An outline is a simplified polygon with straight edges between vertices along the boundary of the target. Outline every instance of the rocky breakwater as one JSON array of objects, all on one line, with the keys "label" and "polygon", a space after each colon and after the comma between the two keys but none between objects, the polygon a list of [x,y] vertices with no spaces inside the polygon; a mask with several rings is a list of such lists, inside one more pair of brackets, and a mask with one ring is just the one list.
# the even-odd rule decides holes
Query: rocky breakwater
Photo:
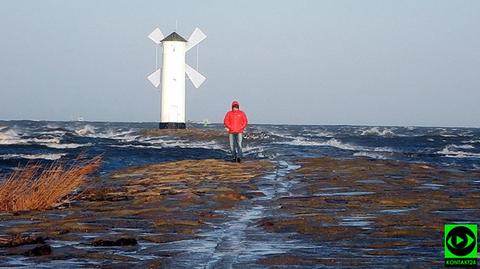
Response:
[{"label": "rocky breakwater", "polygon": [[225,131],[216,129],[196,128],[189,128],[185,129],[146,129],[139,132],[139,135],[146,137],[154,137],[165,136],[174,137],[178,139],[185,139],[197,141],[202,141],[223,140],[228,139],[228,135]]},{"label": "rocky breakwater", "polygon": [[339,160],[328,158],[314,158],[297,161],[301,167],[288,177],[296,183],[291,196],[280,198],[273,202],[279,206],[276,216],[263,219],[258,225],[269,231],[287,234],[295,238],[300,238],[311,243],[315,248],[308,250],[292,252],[287,255],[265,257],[261,262],[266,265],[295,265],[335,267],[386,268],[427,268],[443,266],[443,224],[457,222],[478,223],[480,219],[480,171],[464,171],[460,169],[430,166],[421,164],[365,159]]},{"label": "rocky breakwater", "polygon": [[271,171],[272,165],[268,160],[248,161],[240,164],[227,162],[221,160],[209,159],[205,160],[188,160],[128,168],[91,181],[78,199],[60,207],[44,211],[32,211],[0,214],[0,264],[10,266],[41,264],[48,266],[97,266],[117,268],[121,265],[145,268],[168,265],[169,258],[180,253],[172,249],[166,250],[161,247],[163,243],[181,240],[194,239],[199,229],[208,229],[208,220],[224,217],[213,212],[219,209],[233,209],[240,200],[249,199],[256,190],[255,186],[249,183],[250,180]]}]

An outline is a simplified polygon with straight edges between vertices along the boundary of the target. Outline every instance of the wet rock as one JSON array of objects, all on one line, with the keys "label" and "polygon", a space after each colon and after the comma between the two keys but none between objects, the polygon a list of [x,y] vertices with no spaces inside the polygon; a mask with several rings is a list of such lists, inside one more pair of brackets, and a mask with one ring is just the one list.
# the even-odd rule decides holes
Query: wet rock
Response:
[{"label": "wet rock", "polygon": [[50,246],[45,244],[40,246],[34,247],[34,248],[29,250],[24,253],[25,256],[39,256],[50,255],[52,252],[52,250]]},{"label": "wet rock", "polygon": [[289,255],[277,255],[273,256],[273,254],[271,257],[265,258],[260,261],[261,264],[266,265],[272,266],[273,265],[280,265],[284,266],[289,265],[289,266],[300,265],[305,265],[304,260],[302,257],[293,256]]},{"label": "wet rock", "polygon": [[[305,238],[329,249],[341,249],[342,253],[335,257],[334,266],[351,267],[362,265],[373,268],[377,263],[385,267],[385,257],[414,257],[420,255],[418,249],[422,250],[422,258],[429,255],[434,256],[442,249],[443,227],[445,223],[459,222],[474,223],[480,219],[480,211],[478,207],[480,200],[478,185],[474,182],[479,176],[479,171],[462,171],[441,167],[436,167],[393,161],[360,159],[340,160],[329,158],[314,158],[297,161],[301,167],[288,177],[297,181],[293,195],[272,201],[278,206],[279,213],[259,222],[260,227],[270,232],[281,233],[296,233],[295,237]],[[275,265],[286,265],[290,262],[271,258],[268,262]],[[426,264],[432,268],[433,261]],[[352,252],[356,257],[351,257]]]},{"label": "wet rock", "polygon": [[210,141],[214,140],[227,139],[227,135],[225,131],[221,130],[206,129],[196,128],[189,128],[185,129],[146,129],[140,132],[141,136],[149,137],[168,136],[174,137],[182,139],[189,139],[199,141]]},{"label": "wet rock", "polygon": [[245,200],[246,198],[246,197],[238,193],[234,192],[229,192],[231,193],[223,193],[219,195],[218,199],[223,199],[227,200],[236,201]]},{"label": "wet rock", "polygon": [[211,219],[218,218],[221,216],[213,212],[203,212],[199,214],[199,217],[203,219]]},{"label": "wet rock", "polygon": [[9,238],[0,238],[0,247],[15,247],[23,245],[34,244],[41,244],[45,243],[46,238],[39,236],[35,237],[29,236],[24,236],[19,235]]},{"label": "wet rock", "polygon": [[[45,260],[66,260],[73,259],[79,261],[79,267],[89,267],[93,264],[112,264],[112,268],[118,268],[120,263],[129,268],[142,264],[139,268],[143,268],[163,266],[163,260],[150,264],[139,262],[143,255],[163,257],[167,259],[158,245],[153,244],[147,248],[135,248],[135,252],[124,255],[110,253],[100,247],[133,246],[138,244],[138,240],[160,243],[195,239],[199,230],[220,221],[225,216],[215,212],[218,208],[227,204],[232,208],[242,200],[248,199],[247,193],[253,190],[251,180],[270,171],[274,167],[269,160],[247,161],[240,164],[210,159],[208,160],[191,160],[132,167],[114,173],[109,176],[92,179],[92,187],[80,195],[80,199],[67,209],[32,212],[20,212],[16,215],[10,214],[0,215],[0,232],[4,234],[44,234],[58,242],[59,246],[49,255],[45,255]],[[42,243],[8,248],[0,248],[0,258],[9,251],[15,255],[34,255],[48,252]],[[74,247],[79,244],[99,247],[80,249]],[[123,237],[111,237],[113,233],[121,233]],[[43,241],[30,241],[35,244]],[[96,236],[96,240],[91,240],[92,236]]]},{"label": "wet rock", "polygon": [[138,244],[137,240],[134,238],[128,238],[124,237],[126,238],[120,238],[116,240],[109,240],[101,239],[97,239],[91,244],[94,246],[134,246]]},{"label": "wet rock", "polygon": [[50,246],[46,244],[34,244],[32,245],[23,245],[11,248],[6,251],[6,255],[14,255],[33,256],[40,256],[49,255],[53,252]]}]

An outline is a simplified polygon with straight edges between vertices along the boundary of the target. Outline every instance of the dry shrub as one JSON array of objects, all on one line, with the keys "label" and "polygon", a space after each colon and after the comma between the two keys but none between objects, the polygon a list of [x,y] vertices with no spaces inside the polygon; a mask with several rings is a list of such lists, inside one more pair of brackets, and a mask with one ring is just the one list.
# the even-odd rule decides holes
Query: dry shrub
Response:
[{"label": "dry shrub", "polygon": [[64,198],[76,190],[86,180],[86,176],[97,170],[102,161],[102,157],[98,156],[91,159],[87,159],[82,155],[77,158],[68,162],[56,161],[44,168],[38,163],[30,163],[12,173],[2,182],[0,182],[0,211],[44,210],[56,205]]}]

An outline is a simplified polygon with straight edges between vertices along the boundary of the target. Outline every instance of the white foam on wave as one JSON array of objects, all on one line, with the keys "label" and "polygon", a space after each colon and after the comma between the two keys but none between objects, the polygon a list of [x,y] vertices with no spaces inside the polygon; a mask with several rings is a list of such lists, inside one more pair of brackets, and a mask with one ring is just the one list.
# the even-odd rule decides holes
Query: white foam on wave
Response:
[{"label": "white foam on wave", "polygon": [[10,129],[7,130],[3,132],[0,132],[0,144],[3,145],[22,144],[28,144],[28,140],[27,142],[26,140],[21,138],[14,130]]},{"label": "white foam on wave", "polygon": [[475,148],[474,146],[467,144],[460,145],[452,144],[447,147],[451,147],[459,149],[471,149]]},{"label": "white foam on wave", "polygon": [[145,138],[141,137],[135,140],[139,142],[148,145],[137,145],[133,144],[117,145],[112,145],[112,147],[135,148],[150,148],[154,149],[171,148],[179,147],[180,148],[194,148],[213,149],[224,150],[224,148],[215,141],[194,141],[174,139],[167,137],[147,137]]},{"label": "white foam on wave", "polygon": [[[305,132],[305,136],[310,137],[326,137],[331,138],[329,137],[334,137],[334,133],[326,131],[314,131],[306,133]],[[306,129],[305,131],[307,131]]]},{"label": "white foam on wave", "polygon": [[445,137],[457,137],[457,135],[449,134],[440,134],[440,136]]},{"label": "white foam on wave", "polygon": [[295,139],[297,138],[288,134],[281,133],[269,131],[273,136],[275,136],[287,139]]},{"label": "white foam on wave", "polygon": [[284,144],[296,146],[328,146],[338,148],[343,150],[356,151],[379,152],[393,152],[394,150],[390,148],[386,147],[370,147],[360,146],[342,142],[334,138],[332,138],[326,141],[320,142],[322,141],[311,141],[301,137],[298,137],[293,140],[282,142],[273,142],[279,144]]},{"label": "white foam on wave", "polygon": [[344,143],[334,138],[322,143],[322,145],[327,146],[329,146],[341,149],[354,151],[359,150],[363,150],[366,148],[346,143]]},{"label": "white foam on wave", "polygon": [[95,134],[95,127],[91,125],[88,124],[79,129],[74,130],[74,131],[77,135],[82,136],[88,135]]},{"label": "white foam on wave", "polygon": [[189,141],[183,140],[179,140],[175,141],[170,141],[162,143],[162,146],[168,148],[174,147],[187,148],[198,148],[209,149],[224,150],[225,148],[221,146],[214,141],[202,142]]},{"label": "white foam on wave", "polygon": [[324,146],[326,145],[325,142],[320,142],[307,140],[303,138],[299,137],[295,138],[293,137],[292,136],[293,140],[280,142],[274,142],[272,143],[279,144],[283,144],[295,146]]},{"label": "white foam on wave", "polygon": [[353,154],[353,156],[360,157],[366,157],[376,159],[388,159],[385,156],[379,153],[375,152],[368,152],[360,151],[362,152],[357,152]]},{"label": "white foam on wave", "polygon": [[59,137],[55,137],[37,138],[38,137],[30,138],[23,138],[13,130],[10,129],[4,132],[0,132],[0,145],[40,145],[45,146],[50,148],[61,149],[70,149],[82,147],[87,146],[91,146],[90,142],[86,144],[82,144],[70,143],[62,144]]},{"label": "white foam on wave", "polygon": [[145,148],[156,149],[160,149],[164,148],[162,146],[146,145],[141,145],[127,144],[125,145],[110,145],[110,147],[121,148]]},{"label": "white foam on wave", "polygon": [[58,149],[75,149],[75,148],[91,146],[93,144],[89,143],[84,144],[70,143],[61,144],[59,143],[44,143],[46,144],[41,144],[48,147]]},{"label": "white foam on wave", "polygon": [[[263,153],[265,152],[265,148],[261,146],[250,146],[248,145],[243,148],[243,154],[246,155],[256,155],[261,158],[268,157]],[[229,149],[228,150],[229,152]]]},{"label": "white foam on wave", "polygon": [[29,144],[33,143],[34,144],[58,144],[60,143],[60,139],[58,138],[52,137],[50,138],[34,138],[26,139],[26,140]]},{"label": "white foam on wave", "polygon": [[473,146],[469,145],[458,145],[450,144],[452,145],[448,145],[441,150],[436,152],[438,154],[446,156],[444,157],[459,158],[478,158],[480,157],[480,153],[466,152],[459,149],[470,149],[474,148]]},{"label": "white foam on wave", "polygon": [[360,130],[361,131],[360,135],[365,136],[381,136],[385,137],[389,136],[393,136],[397,135],[392,131],[394,130],[387,128],[375,127],[371,127],[371,128]]},{"label": "white foam on wave", "polygon": [[51,131],[46,131],[38,132],[39,134],[50,135],[57,135],[61,137],[62,136],[66,134],[66,131],[56,130],[49,130]]},{"label": "white foam on wave", "polygon": [[38,159],[51,160],[55,160],[59,159],[64,156],[68,154],[64,153],[54,153],[52,154],[8,154],[0,155],[0,158],[5,160],[6,159],[25,159],[34,160]]}]

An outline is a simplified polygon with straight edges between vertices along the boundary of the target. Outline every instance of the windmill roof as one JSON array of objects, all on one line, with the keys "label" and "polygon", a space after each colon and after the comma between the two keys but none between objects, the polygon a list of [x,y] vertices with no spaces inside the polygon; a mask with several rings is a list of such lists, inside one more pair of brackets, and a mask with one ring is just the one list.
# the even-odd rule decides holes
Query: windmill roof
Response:
[{"label": "windmill roof", "polygon": [[187,42],[187,40],[185,39],[177,33],[176,32],[172,32],[172,33],[162,40],[161,41],[161,42],[168,41],[176,41]]}]

